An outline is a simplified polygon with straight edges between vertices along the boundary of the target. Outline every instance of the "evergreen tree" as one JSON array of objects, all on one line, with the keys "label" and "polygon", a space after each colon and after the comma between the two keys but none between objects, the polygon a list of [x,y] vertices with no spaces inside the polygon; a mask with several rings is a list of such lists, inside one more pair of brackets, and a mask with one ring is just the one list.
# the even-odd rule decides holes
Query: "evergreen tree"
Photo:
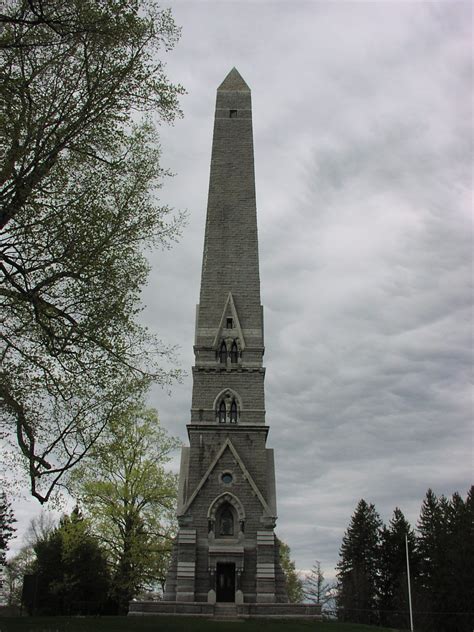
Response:
[{"label": "evergreen tree", "polygon": [[305,597],[311,602],[322,605],[327,604],[333,597],[333,586],[325,581],[324,574],[321,568],[320,562],[317,559],[309,575],[306,578],[304,588]]},{"label": "evergreen tree", "polygon": [[417,548],[420,560],[420,593],[417,604],[417,609],[425,613],[419,619],[419,628],[426,630],[435,629],[440,632],[470,632],[474,624],[473,606],[474,598],[474,582],[472,570],[474,566],[473,491],[471,486],[465,502],[457,491],[449,501],[443,495],[438,499],[430,488],[422,505],[418,526]]},{"label": "evergreen tree", "polygon": [[16,521],[10,504],[7,498],[6,493],[2,491],[0,494],[0,588],[2,585],[2,579],[3,569],[6,563],[6,554],[9,542],[13,536],[16,530],[14,526],[13,526]]},{"label": "evergreen tree", "polygon": [[107,599],[109,585],[106,559],[95,538],[90,534],[88,525],[77,508],[68,516],[64,516],[61,520],[59,526],[44,539],[37,542],[34,548],[36,555],[35,569],[38,581],[37,611],[41,614],[89,614],[100,613],[104,609]]},{"label": "evergreen tree", "polygon": [[474,514],[473,497],[474,487],[470,488],[465,503],[458,492],[454,493],[446,511],[447,523],[446,527],[448,540],[445,579],[447,598],[445,609],[448,613],[458,613],[444,615],[445,630],[460,632],[470,632],[474,626],[474,615],[473,611],[474,597]]},{"label": "evergreen tree", "polygon": [[407,628],[409,623],[405,536],[407,536],[410,561],[411,591],[416,629],[425,632],[471,632],[474,627],[474,576],[472,570],[474,566],[474,487],[470,488],[465,501],[456,491],[450,500],[443,496],[437,497],[430,488],[423,502],[415,535],[400,509],[396,508],[388,527],[383,527],[374,507],[361,500],[358,505],[343,539],[338,567],[339,580],[337,602],[341,618],[361,622],[376,622],[378,610],[380,623],[391,627]]},{"label": "evergreen tree", "polygon": [[415,534],[400,509],[396,508],[387,528],[383,528],[381,539],[379,591],[379,603],[381,623],[390,627],[399,628],[409,628],[409,618],[408,585],[406,567],[406,546],[405,537],[407,537],[410,562],[410,575],[413,588],[418,566],[415,554],[416,543]]},{"label": "evergreen tree", "polygon": [[373,504],[367,504],[365,500],[361,499],[358,504],[343,539],[340,552],[340,560],[337,566],[337,574],[339,583],[337,603],[342,617],[346,620],[364,623],[376,623],[378,619],[377,608],[377,596],[380,543],[382,522]]},{"label": "evergreen tree", "polygon": [[448,504],[444,497],[437,498],[432,490],[428,489],[426,496],[422,504],[418,525],[417,552],[419,558],[420,570],[419,580],[420,592],[417,609],[423,613],[419,621],[420,626],[425,629],[432,628],[442,630],[444,626],[443,618],[439,613],[446,609],[447,590],[446,585],[447,548],[448,538],[446,521]]}]

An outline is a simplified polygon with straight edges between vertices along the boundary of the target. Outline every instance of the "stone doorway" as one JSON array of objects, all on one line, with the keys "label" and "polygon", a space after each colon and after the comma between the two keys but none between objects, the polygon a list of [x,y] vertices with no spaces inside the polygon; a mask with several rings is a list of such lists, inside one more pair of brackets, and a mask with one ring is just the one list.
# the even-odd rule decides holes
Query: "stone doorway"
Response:
[{"label": "stone doorway", "polygon": [[216,602],[235,602],[235,563],[216,563]]}]

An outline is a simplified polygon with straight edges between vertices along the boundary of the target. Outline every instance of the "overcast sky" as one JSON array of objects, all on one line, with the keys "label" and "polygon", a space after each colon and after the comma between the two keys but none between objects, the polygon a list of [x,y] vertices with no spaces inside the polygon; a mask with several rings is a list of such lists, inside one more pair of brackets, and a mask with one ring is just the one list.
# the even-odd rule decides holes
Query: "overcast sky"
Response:
[{"label": "overcast sky", "polygon": [[[189,222],[179,243],[172,250],[151,254],[152,272],[144,297],[144,321],[168,343],[180,345],[179,360],[188,377],[168,395],[157,387],[150,395],[150,403],[158,409],[163,426],[185,441],[191,399],[195,305],[198,301],[216,88],[235,65],[252,90],[261,280],[265,319],[266,411],[270,431],[267,446],[275,448],[279,517],[276,532],[290,547],[298,569],[308,569],[319,558],[329,578],[333,575],[342,536],[360,497],[374,503],[386,522],[397,505],[414,525],[427,488],[449,495],[458,490],[464,497],[472,479],[472,402],[469,387],[472,370],[471,306],[472,278],[472,127],[472,4],[452,2],[236,2],[171,2],[182,37],[176,49],[166,57],[169,77],[185,86],[188,94],[181,99],[185,117],[170,128],[161,128],[163,164],[177,174],[162,190],[162,201],[189,212]],[[20,533],[37,505],[19,505]]]}]

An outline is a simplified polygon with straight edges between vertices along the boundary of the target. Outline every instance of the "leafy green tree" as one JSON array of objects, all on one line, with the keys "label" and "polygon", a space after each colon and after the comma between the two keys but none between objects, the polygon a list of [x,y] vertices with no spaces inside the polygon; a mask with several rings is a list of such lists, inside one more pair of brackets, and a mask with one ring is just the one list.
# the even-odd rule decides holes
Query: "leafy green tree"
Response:
[{"label": "leafy green tree", "polygon": [[160,166],[160,153],[154,121],[171,121],[179,114],[178,97],[184,90],[167,79],[160,55],[174,46],[180,33],[170,13],[145,0],[5,0],[0,18],[0,146],[3,158],[0,173],[0,261],[3,277],[0,299],[5,318],[0,333],[2,340],[0,387],[3,428],[16,463],[18,454],[24,458],[33,496],[46,503],[66,472],[77,465],[114,414],[125,406],[130,394],[146,387],[150,378],[164,384],[177,373],[163,368],[162,362],[171,353],[136,323],[140,291],[149,270],[142,251],[145,246],[168,246],[178,233],[183,218],[158,202],[157,194],[166,173]]},{"label": "leafy green tree", "polygon": [[291,558],[291,554],[290,547],[285,542],[278,540],[280,562],[286,581],[286,586],[288,597],[290,603],[300,603],[303,601],[304,597],[303,583],[297,571],[296,572],[295,562]]},{"label": "leafy green tree", "polygon": [[0,589],[3,583],[2,578],[2,572],[6,562],[6,554],[9,542],[13,536],[16,530],[14,526],[13,526],[16,521],[10,503],[7,498],[6,493],[2,491],[0,494]]},{"label": "leafy green tree", "polygon": [[410,562],[410,571],[411,585],[413,594],[418,572],[418,563],[416,553],[416,543],[415,534],[399,508],[395,508],[388,526],[383,528],[381,538],[380,561],[379,598],[380,619],[382,624],[389,627],[406,629],[410,627],[409,616],[408,585],[406,561],[406,544],[405,537],[407,537]]},{"label": "leafy green tree", "polygon": [[113,419],[81,465],[70,476],[70,489],[79,501],[90,521],[95,533],[106,549],[112,566],[112,594],[119,606],[120,612],[127,612],[129,602],[139,591],[152,588],[158,584],[163,586],[175,530],[174,518],[177,493],[177,477],[165,469],[171,454],[180,444],[178,440],[172,437],[160,426],[156,411],[135,405]]},{"label": "leafy green tree", "polygon": [[5,567],[4,576],[5,577],[3,590],[6,602],[8,606],[21,606],[21,602],[23,582],[24,575],[33,573],[34,569],[35,555],[32,547],[28,546],[24,546],[16,555],[7,560]]},{"label": "leafy green tree", "polygon": [[109,578],[106,559],[96,539],[90,532],[88,525],[77,508],[68,516],[63,516],[58,527],[43,540],[38,541],[34,547],[36,558],[34,566],[38,580],[37,611],[41,614],[92,614],[102,612],[106,605],[109,586]]},{"label": "leafy green tree", "polygon": [[37,543],[47,539],[50,534],[55,530],[57,526],[56,522],[49,513],[42,511],[39,515],[31,520],[23,539],[24,544],[18,553],[7,561],[5,569],[5,583],[4,594],[8,605],[13,606],[21,606],[23,583],[24,576],[34,574],[36,557],[34,550]]},{"label": "leafy green tree", "polygon": [[377,611],[377,594],[379,570],[380,543],[382,522],[373,504],[367,504],[366,500],[360,499],[343,539],[340,551],[340,559],[337,566],[338,586],[338,594],[337,603],[341,616],[347,620],[363,623],[376,623],[378,618]]}]

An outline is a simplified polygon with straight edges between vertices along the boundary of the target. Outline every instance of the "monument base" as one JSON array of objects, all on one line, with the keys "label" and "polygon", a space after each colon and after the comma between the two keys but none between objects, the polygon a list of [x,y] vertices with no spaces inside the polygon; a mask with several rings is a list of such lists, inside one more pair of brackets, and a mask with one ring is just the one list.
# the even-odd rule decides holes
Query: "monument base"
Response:
[{"label": "monument base", "polygon": [[[233,618],[239,619],[262,618],[287,619],[298,619],[321,620],[321,606],[316,604],[265,603],[226,603],[227,609],[234,607]],[[129,616],[146,616],[150,615],[173,616],[191,616],[213,618],[219,612],[219,603],[199,602],[153,601],[134,601],[129,604]]]}]

